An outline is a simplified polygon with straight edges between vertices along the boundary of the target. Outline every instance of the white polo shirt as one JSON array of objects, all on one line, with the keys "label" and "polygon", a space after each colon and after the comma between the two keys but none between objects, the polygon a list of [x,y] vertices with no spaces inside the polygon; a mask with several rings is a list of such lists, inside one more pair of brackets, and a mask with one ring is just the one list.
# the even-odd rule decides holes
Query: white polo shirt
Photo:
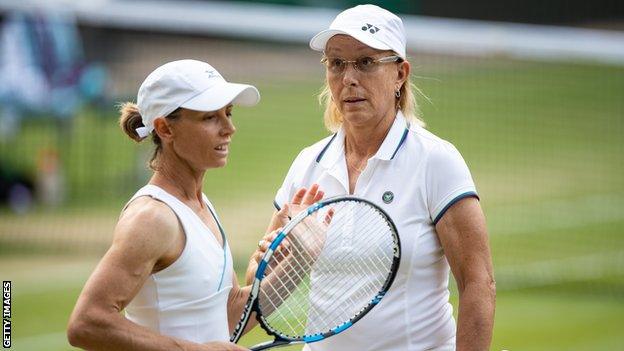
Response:
[{"label": "white polo shirt", "polygon": [[[473,180],[463,158],[453,145],[417,125],[408,125],[400,110],[378,152],[369,160],[356,183],[354,195],[373,201],[380,206],[390,215],[398,229],[402,247],[402,253],[400,269],[390,290],[376,307],[352,327],[326,340],[307,345],[305,349],[314,351],[413,350],[454,350],[456,327],[449,298],[448,283],[450,269],[436,233],[435,225],[451,205],[465,197],[478,197]],[[348,178],[344,148],[344,130],[340,129],[337,133],[301,151],[291,166],[282,186],[277,193],[274,205],[278,208],[291,199],[297,189],[317,183],[328,197],[348,194]]]}]

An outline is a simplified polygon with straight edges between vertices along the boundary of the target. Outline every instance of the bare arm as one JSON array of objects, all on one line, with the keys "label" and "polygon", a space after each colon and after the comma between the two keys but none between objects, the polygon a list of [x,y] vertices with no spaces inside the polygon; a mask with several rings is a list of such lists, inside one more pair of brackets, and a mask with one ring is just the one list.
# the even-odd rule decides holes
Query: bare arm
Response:
[{"label": "bare arm", "polygon": [[145,198],[136,200],[126,211],[120,220],[115,230],[113,244],[90,277],[80,295],[69,322],[67,335],[70,343],[74,346],[90,350],[161,350],[165,351],[180,350],[245,350],[229,343],[217,342],[203,345],[161,335],[149,329],[131,322],[120,313],[136,295],[148,277],[165,261],[177,258],[176,242],[182,230],[174,213],[165,205],[157,201]]},{"label": "bare arm", "polygon": [[[234,332],[235,327],[240,320],[251,290],[251,284],[241,288],[238,283],[236,275],[235,273],[233,276],[233,287],[230,293],[228,301],[228,320],[230,335]],[[255,327],[258,323],[255,317],[255,313],[252,313],[242,334],[244,334]]]},{"label": "bare arm", "polygon": [[465,198],[450,207],[436,226],[436,229],[459,290],[459,303],[457,337],[457,351],[474,350],[489,350],[492,334],[494,319],[496,291],[489,245],[484,216],[477,198]]}]

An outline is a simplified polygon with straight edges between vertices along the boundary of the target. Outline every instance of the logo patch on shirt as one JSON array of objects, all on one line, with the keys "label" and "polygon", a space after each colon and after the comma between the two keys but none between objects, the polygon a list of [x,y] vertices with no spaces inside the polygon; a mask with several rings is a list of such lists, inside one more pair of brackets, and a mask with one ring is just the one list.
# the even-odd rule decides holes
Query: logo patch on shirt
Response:
[{"label": "logo patch on shirt", "polygon": [[392,202],[394,198],[394,194],[390,191],[387,191],[383,193],[382,198],[383,202],[387,204],[391,203]]}]

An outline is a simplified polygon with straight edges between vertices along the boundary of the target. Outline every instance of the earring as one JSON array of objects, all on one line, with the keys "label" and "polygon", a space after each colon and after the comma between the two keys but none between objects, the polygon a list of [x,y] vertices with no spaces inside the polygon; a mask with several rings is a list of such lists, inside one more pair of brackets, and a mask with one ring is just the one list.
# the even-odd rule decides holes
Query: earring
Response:
[{"label": "earring", "polygon": [[395,92],[395,96],[398,100],[401,96],[401,94],[400,90],[398,90]]}]

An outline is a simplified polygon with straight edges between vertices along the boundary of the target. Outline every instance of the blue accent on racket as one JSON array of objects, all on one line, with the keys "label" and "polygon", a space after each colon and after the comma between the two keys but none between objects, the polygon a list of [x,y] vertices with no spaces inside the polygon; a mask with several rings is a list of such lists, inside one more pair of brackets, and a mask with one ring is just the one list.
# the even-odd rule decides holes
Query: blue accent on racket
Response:
[{"label": "blue accent on racket", "polygon": [[380,302],[394,280],[400,264],[400,243],[396,227],[388,215],[373,202],[353,196],[341,196],[320,201],[296,215],[275,238],[260,261],[244,312],[231,338],[234,343],[239,340],[254,311],[261,327],[275,340],[254,346],[250,350],[262,350],[294,343],[312,343],[337,335],[352,326]]}]

